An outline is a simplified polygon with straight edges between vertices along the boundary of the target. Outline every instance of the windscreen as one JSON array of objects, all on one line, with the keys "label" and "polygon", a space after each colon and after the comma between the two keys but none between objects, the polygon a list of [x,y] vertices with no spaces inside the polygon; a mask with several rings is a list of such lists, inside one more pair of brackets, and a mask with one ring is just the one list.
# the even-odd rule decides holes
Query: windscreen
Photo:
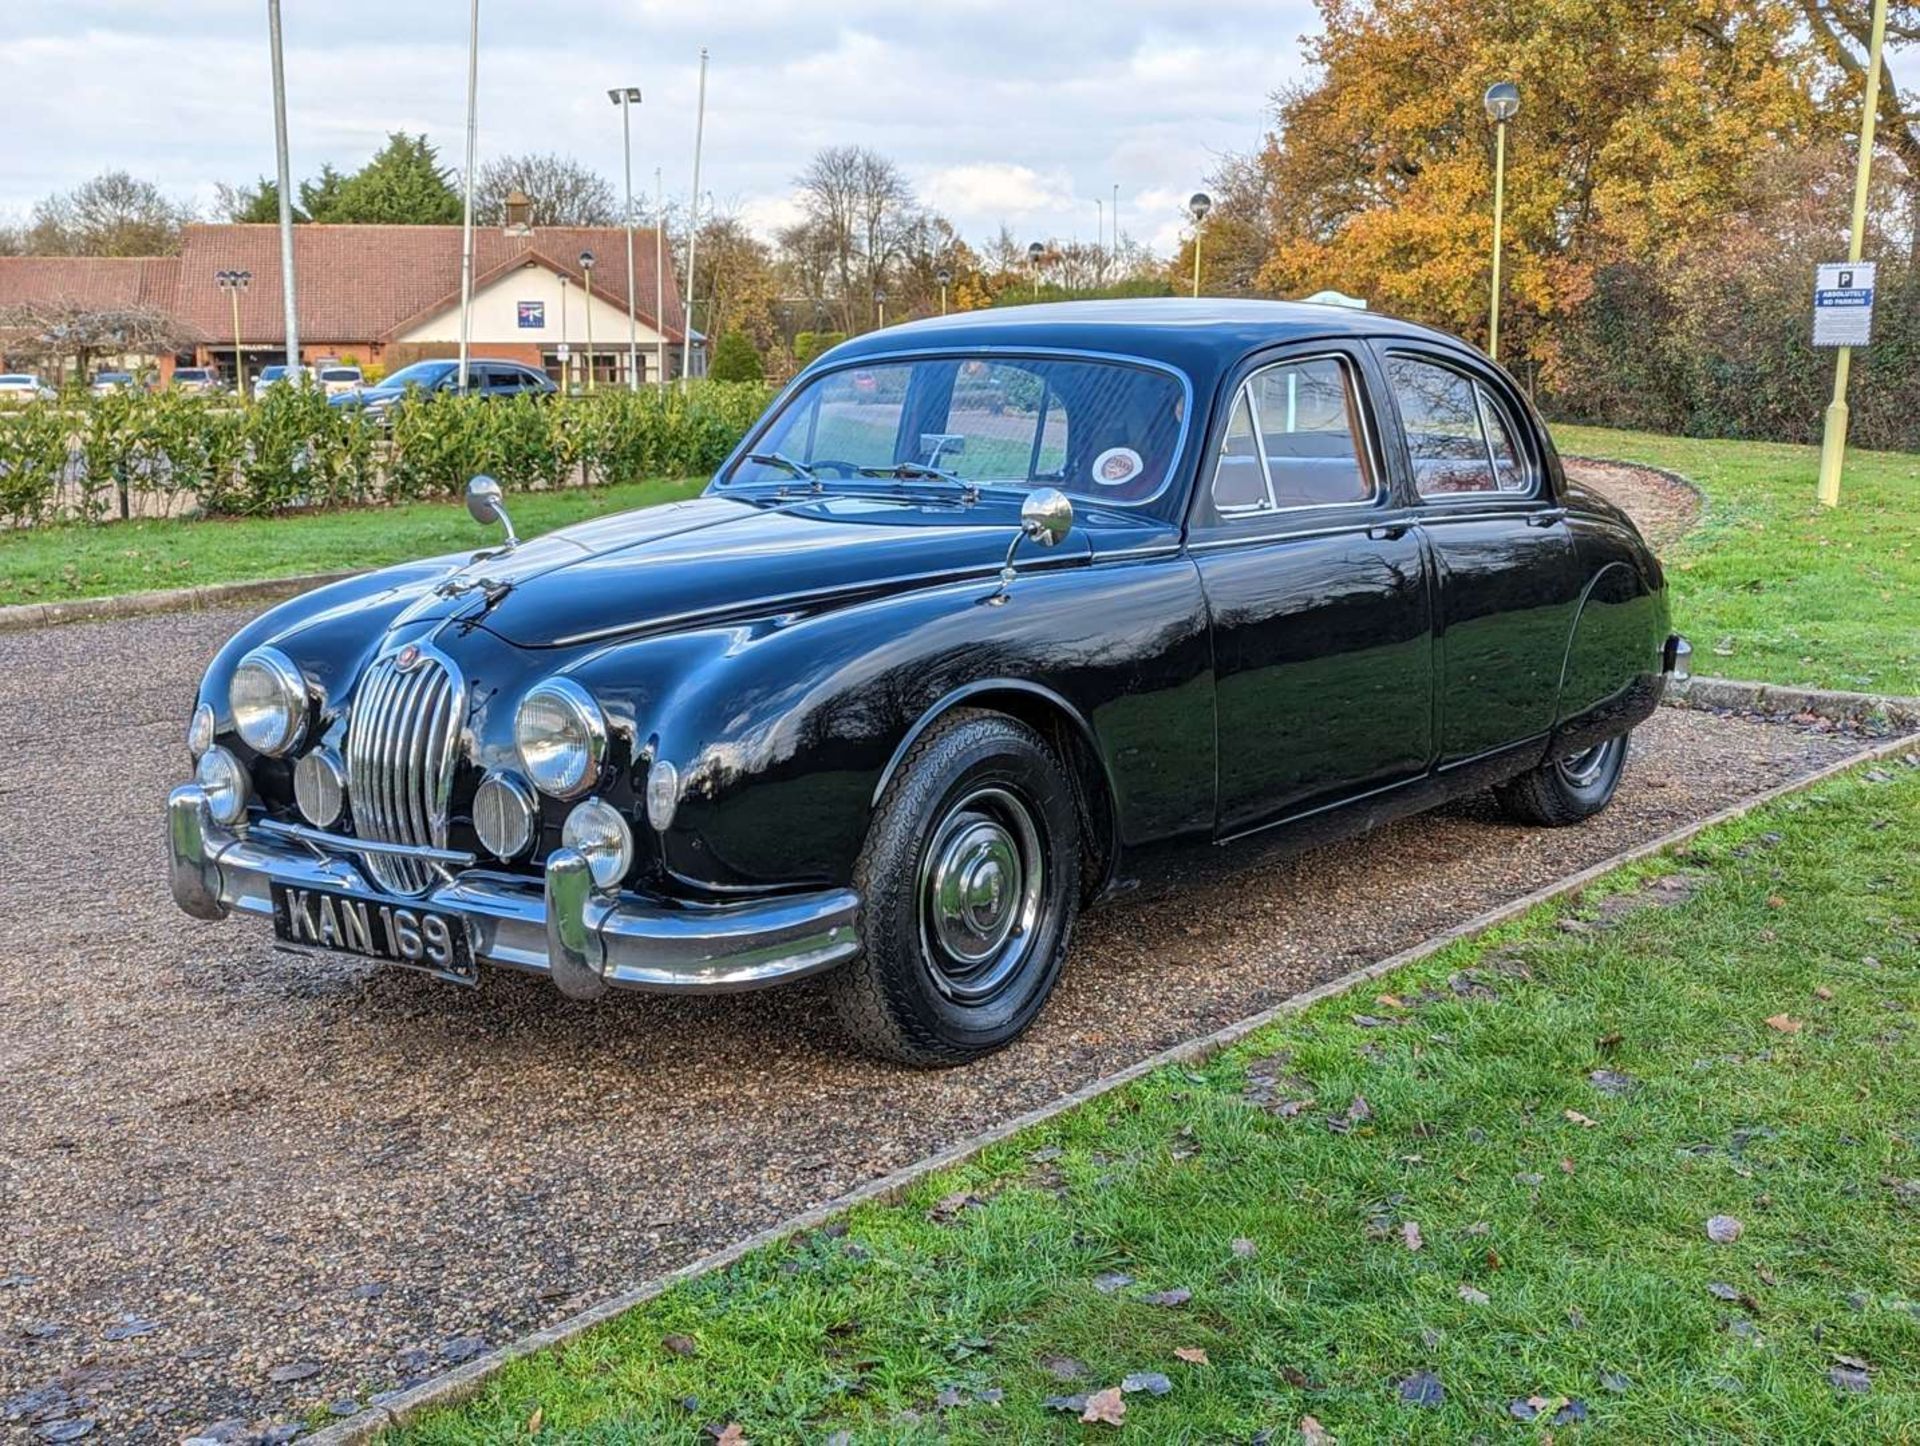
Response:
[{"label": "windscreen", "polygon": [[[1185,387],[1178,378],[1157,368],[1117,361],[1011,356],[880,361],[821,374],[793,396],[757,435],[724,481],[731,484],[794,481],[796,463],[822,480],[867,475],[904,466],[934,468],[979,486],[1056,486],[1073,495],[1119,505],[1145,504],[1162,494],[1173,472],[1184,431]],[[751,459],[778,456],[786,463]]]}]

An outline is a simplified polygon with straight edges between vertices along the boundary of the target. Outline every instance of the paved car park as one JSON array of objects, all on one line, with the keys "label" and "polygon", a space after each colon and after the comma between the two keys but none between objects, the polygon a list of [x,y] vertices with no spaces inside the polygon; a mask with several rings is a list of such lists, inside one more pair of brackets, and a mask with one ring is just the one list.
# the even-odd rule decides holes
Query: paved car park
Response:
[{"label": "paved car park", "polygon": [[907,1073],[856,1056],[841,1042],[812,988],[720,999],[620,997],[579,1005],[538,979],[493,975],[475,992],[401,973],[275,954],[257,923],[197,924],[174,909],[161,872],[160,801],[185,769],[182,729],[200,667],[242,614],[172,615],[0,636],[0,869],[9,903],[0,918],[0,1078],[0,1416],[22,1432],[60,1418],[96,1420],[98,1438],[172,1440],[223,1421],[258,1429],[416,1379],[1165,1047],[1404,946],[1520,892],[1845,754],[1851,739],[1794,725],[1663,709],[1646,728],[1615,807],[1571,831],[1522,830],[1477,805],[1462,806],[1220,886],[1086,918],[1060,989],[1033,1034],[983,1064],[944,1073]]}]

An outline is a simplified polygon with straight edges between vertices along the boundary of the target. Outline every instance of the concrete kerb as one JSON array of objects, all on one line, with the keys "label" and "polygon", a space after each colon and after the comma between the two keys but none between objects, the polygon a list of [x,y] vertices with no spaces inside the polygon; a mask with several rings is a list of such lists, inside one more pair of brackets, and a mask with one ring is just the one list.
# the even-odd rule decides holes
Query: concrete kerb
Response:
[{"label": "concrete kerb", "polygon": [[173,589],[111,595],[105,597],[0,607],[0,633],[77,622],[134,617],[181,611],[200,611],[255,602],[276,602],[324,585],[360,575],[364,568]]},{"label": "concrete kerb", "polygon": [[1756,795],[1532,891],[1392,955],[1296,995],[1268,1009],[1200,1037],[1178,1044],[1043,1105],[676,1269],[620,1293],[304,1438],[314,1446],[355,1446],[431,1411],[465,1402],[509,1363],[539,1351],[559,1346],[690,1279],[723,1269],[750,1253],[818,1227],[851,1208],[867,1203],[892,1201],[929,1174],[971,1158],[999,1142],[1160,1069],[1207,1059],[1264,1027],[1510,921],[1541,904],[1574,895],[1616,869],[1675,848],[1708,829],[1805,790],[1860,765],[1920,750],[1920,730],[1866,747],[1814,773]]}]

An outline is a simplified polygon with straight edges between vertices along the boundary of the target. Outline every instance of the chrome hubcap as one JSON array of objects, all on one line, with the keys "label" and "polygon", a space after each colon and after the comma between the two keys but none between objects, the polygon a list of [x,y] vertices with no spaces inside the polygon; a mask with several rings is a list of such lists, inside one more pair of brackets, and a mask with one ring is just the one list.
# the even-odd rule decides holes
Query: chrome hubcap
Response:
[{"label": "chrome hubcap", "polygon": [[1566,782],[1577,788],[1587,787],[1597,780],[1611,763],[1614,753],[1621,743],[1620,739],[1611,739],[1557,761],[1555,767]]},{"label": "chrome hubcap", "polygon": [[952,805],[933,832],[922,862],[919,895],[922,943],[934,983],[946,997],[962,1002],[977,1002],[994,994],[1018,969],[1029,950],[1043,895],[1044,875],[1039,834],[1025,803],[1003,788],[978,789]]}]

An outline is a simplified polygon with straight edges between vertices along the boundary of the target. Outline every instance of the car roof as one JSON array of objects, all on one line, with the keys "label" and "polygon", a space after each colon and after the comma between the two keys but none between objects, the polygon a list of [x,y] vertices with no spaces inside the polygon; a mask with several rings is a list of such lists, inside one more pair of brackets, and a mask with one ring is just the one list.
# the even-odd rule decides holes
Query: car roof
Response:
[{"label": "car roof", "polygon": [[1200,377],[1231,366],[1250,351],[1279,343],[1332,337],[1383,336],[1461,344],[1440,332],[1373,311],[1314,303],[1212,298],[1135,298],[1034,304],[979,310],[912,322],[861,335],[828,352],[834,363],[918,350],[1036,348],[1100,352],[1166,361]]}]

